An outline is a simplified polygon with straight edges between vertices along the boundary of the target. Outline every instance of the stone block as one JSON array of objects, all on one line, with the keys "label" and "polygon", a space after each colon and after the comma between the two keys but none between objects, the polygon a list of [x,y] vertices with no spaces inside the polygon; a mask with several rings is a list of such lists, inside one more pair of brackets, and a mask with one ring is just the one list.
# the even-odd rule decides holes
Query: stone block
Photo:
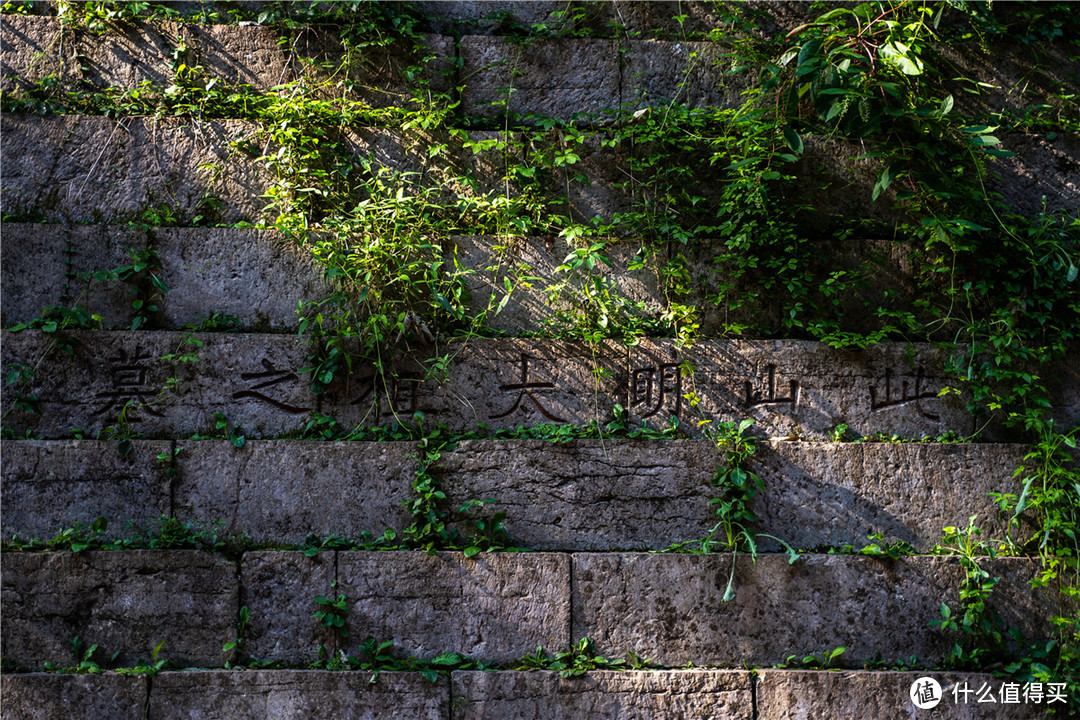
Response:
[{"label": "stone block", "polygon": [[622,103],[625,108],[631,109],[674,102],[692,108],[728,108],[741,106],[743,100],[742,93],[756,82],[756,73],[741,72],[737,75],[725,75],[733,61],[723,56],[731,52],[731,48],[716,43],[687,41],[675,42],[648,40],[629,40],[623,44],[624,50],[621,71],[621,85]]},{"label": "stone block", "polygon": [[989,165],[988,191],[1001,193],[1006,203],[1016,211],[1028,217],[1034,217],[1043,212],[1062,212],[1071,217],[1080,205],[1080,161],[1080,133],[1060,133],[1053,140],[1041,135],[1003,135],[1001,148],[1016,153],[1013,157],[1001,158]]},{"label": "stone block", "polygon": [[[679,417],[683,428],[692,430],[700,419],[736,420],[754,418],[758,434],[807,439],[826,438],[837,425],[846,424],[856,435],[897,434],[903,437],[935,436],[949,430],[970,435],[976,428],[961,392],[938,396],[946,387],[959,387],[944,373],[945,356],[928,344],[883,343],[864,350],[835,350],[821,343],[782,340],[738,341],[705,340],[680,352],[672,341],[645,341],[630,349],[630,395],[626,404],[633,420],[664,424],[671,415]],[[692,391],[700,402],[696,408],[682,396]],[[686,368],[697,368],[692,377],[687,377]]]},{"label": "stone block", "polygon": [[960,577],[959,567],[946,558],[922,558],[891,562],[862,557],[804,556],[792,566],[785,555],[759,555],[756,564],[745,555],[737,559],[733,600],[722,602],[731,572],[732,555],[582,554],[574,554],[574,637],[590,636],[606,657],[629,651],[673,667],[687,662],[766,665],[785,660],[788,654],[847,648],[839,663],[859,665],[879,652],[885,658],[906,658],[916,654],[921,661],[935,662],[947,646],[946,639],[925,624],[938,617],[941,602],[955,599]]},{"label": "stone block", "polygon": [[0,263],[3,267],[3,280],[0,299],[3,326],[7,327],[40,318],[45,307],[62,305],[66,295],[66,283],[70,275],[70,250],[63,232],[53,226],[46,230],[40,225],[15,223],[4,223],[4,241],[0,246]]},{"label": "stone block", "polygon": [[143,720],[148,696],[149,680],[144,676],[128,676],[109,673],[90,675],[71,675],[48,673],[33,673],[21,674],[5,673],[0,691],[0,699],[7,717],[22,720],[56,720],[60,718],[75,720]]},{"label": "stone block", "polygon": [[308,250],[270,231],[184,228],[162,228],[155,231],[154,247],[162,263],[160,277],[171,290],[165,297],[154,323],[159,327],[180,328],[216,312],[235,316],[243,327],[265,330],[292,329],[298,324],[297,309],[300,301],[319,301],[329,294],[320,268]]},{"label": "stone block", "polygon": [[451,694],[455,717],[470,720],[495,717],[536,718],[608,718],[612,720],[628,720],[632,718],[684,718],[688,720],[711,718],[751,720],[754,716],[751,694],[751,673],[743,671],[701,670],[675,670],[671,671],[593,671],[581,677],[562,678],[556,672],[454,672],[451,676]]},{"label": "stone block", "polygon": [[94,116],[60,115],[43,117],[5,114],[0,119],[0,128],[5,136],[3,189],[5,196],[5,212],[61,223],[121,223],[141,217],[145,211],[165,207],[180,220],[204,214],[207,202],[220,203],[217,220],[226,223],[257,219],[266,201],[262,196],[273,180],[267,170],[230,144],[258,139],[260,131],[254,123],[237,120],[198,120],[139,118],[112,119]]},{"label": "stone block", "polygon": [[[1020,486],[1012,472],[1021,465],[1028,446],[995,444],[797,443],[774,441],[760,444],[750,466],[764,481],[765,489],[755,497],[752,506],[760,531],[779,537],[799,549],[819,549],[849,545],[859,548],[868,545],[867,535],[881,533],[886,542],[906,541],[918,552],[927,552],[941,541],[944,526],[966,527],[969,516],[976,515],[985,539],[1005,537],[1005,529],[990,492],[1019,494]],[[762,549],[780,551],[776,542],[762,537]]]},{"label": "stone block", "polygon": [[[1019,703],[1006,705],[1001,702],[1001,687],[1011,680],[981,673],[854,671],[830,672],[826,671],[771,670],[756,670],[758,678],[756,685],[758,718],[762,720],[784,720],[796,717],[831,718],[850,717],[877,718],[926,716],[954,720],[994,719],[1004,717],[1022,719],[1042,717],[1047,704],[1024,704],[1022,694]],[[911,697],[912,686],[925,678],[933,679],[940,688],[940,703],[933,709],[919,710]],[[986,686],[995,702],[978,702],[978,692]],[[976,694],[965,694],[963,690],[972,690]]]},{"label": "stone block", "polygon": [[[571,289],[557,294],[554,302],[545,288],[559,282],[570,281],[570,287],[580,289],[583,283],[599,277],[629,304],[641,303],[642,309],[629,312],[647,316],[658,315],[665,305],[659,279],[654,271],[630,269],[640,247],[631,243],[611,243],[602,251],[612,264],[598,263],[598,267],[586,275],[572,280],[558,269],[575,249],[564,238],[552,236],[502,239],[494,236],[457,236],[450,239],[456,259],[462,267],[476,272],[463,277],[471,295],[470,309],[473,313],[486,312],[486,325],[492,329],[515,333],[540,331],[550,327],[548,320],[558,312],[573,315],[576,311]],[[507,294],[505,279],[511,282],[510,298],[496,315],[496,310]]]},{"label": "stone block", "polygon": [[96,276],[99,271],[113,271],[133,265],[133,255],[145,252],[148,247],[146,234],[132,228],[102,225],[61,225],[26,223],[5,223],[2,261],[4,269],[3,298],[3,318],[6,325],[31,321],[41,317],[46,306],[83,306],[89,313],[102,316],[102,327],[108,329],[129,328],[134,317],[132,285]]},{"label": "stone block", "polygon": [[181,441],[177,461],[179,473],[175,494],[176,514],[206,520],[224,520],[226,534],[246,534],[260,542],[301,543],[309,532],[324,537],[333,534],[359,539],[364,530],[380,536],[387,527],[401,531],[412,519],[401,503],[413,497],[412,484],[416,469],[416,446],[411,443],[312,442],[251,440],[240,450],[227,441]]},{"label": "stone block", "polygon": [[350,609],[348,620],[351,644],[370,636],[393,643],[396,654],[428,659],[452,650],[486,662],[511,662],[540,646],[563,649],[570,644],[570,557],[556,554],[483,553],[468,559],[460,553],[442,552],[429,556],[421,552],[339,552],[337,562],[338,592],[346,594]]},{"label": "stone block", "polygon": [[273,26],[130,21],[114,22],[103,35],[77,27],[68,29],[64,42],[58,41],[63,25],[57,17],[8,16],[0,28],[5,40],[1,58],[4,90],[11,90],[54,74],[65,85],[75,89],[88,83],[98,87],[133,88],[146,81],[162,89],[174,83],[173,63],[180,61],[191,67],[201,67],[207,79],[215,79],[229,86],[246,85],[260,92],[291,82],[330,83],[323,96],[342,97],[342,64],[349,82],[345,96],[378,107],[410,103],[408,68],[424,67],[420,76],[434,92],[446,92],[452,85],[453,38],[439,35],[421,35],[415,46],[399,41],[384,47],[370,47],[350,58],[332,25],[287,31],[283,43],[282,28]]},{"label": "stone block", "polygon": [[715,523],[715,512],[707,501],[715,494],[709,479],[722,459],[711,443],[694,441],[650,441],[580,440],[557,444],[541,440],[513,441],[465,441],[441,457],[434,470],[453,509],[471,499],[498,498],[497,510],[507,512],[506,528],[516,542],[531,549],[556,550],[664,549],[673,543],[704,538]]},{"label": "stone block", "polygon": [[108,521],[108,537],[125,536],[125,522],[146,524],[170,514],[170,479],[167,472],[171,455],[171,442],[133,440],[131,452],[126,456],[120,456],[115,442],[95,441],[6,441],[2,442],[3,467],[1,496],[4,509],[2,535],[7,538],[16,533],[23,538],[51,538],[62,528],[69,528],[78,522],[86,527],[102,516]]},{"label": "stone block", "polygon": [[61,23],[54,18],[24,16],[4,14],[0,19],[0,36],[4,40],[0,49],[0,85],[6,93],[17,87],[17,78],[32,82],[51,75],[60,75],[65,65],[61,39]]},{"label": "stone block", "polygon": [[[791,565],[786,555],[739,556],[736,560],[732,600],[722,602],[732,572],[732,555],[574,554],[573,637],[593,637],[601,653],[609,657],[629,650],[673,667],[687,662],[768,665],[785,660],[791,654],[805,655],[845,647],[837,662],[842,667],[858,667],[874,657],[909,659],[913,654],[922,663],[938,663],[953,640],[926,624],[940,617],[940,604],[956,605],[962,570],[954,557],[909,557],[891,561],[861,556],[805,555]],[[1033,593],[1027,581],[1033,576],[1034,563],[1016,559],[981,560],[991,574],[1002,578],[988,604],[1030,639],[1050,637],[1048,620],[1054,602],[1049,593]]]},{"label": "stone block", "polygon": [[[41,364],[27,391],[40,396],[39,414],[11,413],[4,424],[17,434],[30,430],[39,438],[64,438],[72,427],[79,427],[87,434],[137,432],[152,438],[217,432],[212,412],[221,412],[250,437],[275,436],[300,428],[317,403],[306,380],[296,372],[305,365],[309,347],[295,336],[207,333],[190,335],[165,332],[72,332],[70,337],[78,343],[72,358],[52,348],[51,335],[32,331],[3,335],[3,364],[6,369],[16,363]],[[12,401],[12,387],[3,388],[5,404]],[[191,357],[194,361],[167,360],[166,356]]]},{"label": "stone block", "polygon": [[156,676],[150,699],[149,716],[163,720],[178,720],[197,717],[213,720],[228,720],[232,718],[276,718],[282,720],[301,720],[330,717],[379,719],[412,718],[419,720],[447,720],[449,716],[445,679],[430,683],[418,672],[383,672],[374,677],[368,673],[291,670],[253,670],[244,672],[225,671],[167,672]]},{"label": "stone block", "polygon": [[523,115],[532,114],[569,120],[576,115],[604,116],[619,104],[619,86],[618,48],[615,40],[568,38],[539,39],[528,45],[512,44],[502,38],[468,36],[461,38],[460,55],[463,64],[463,76],[469,79],[463,92],[462,104],[465,113],[496,119],[508,112]]},{"label": "stone block", "polygon": [[433,378],[414,362],[404,363],[397,381],[385,380],[370,367],[357,367],[352,376],[334,386],[324,398],[322,411],[332,415],[344,425],[375,424],[375,418],[410,420],[415,412],[422,412],[427,423],[445,424],[454,431],[474,429],[479,422],[493,429],[548,423],[585,424],[591,420],[607,419],[616,400],[616,389],[622,385],[625,351],[616,341],[600,341],[593,352],[581,344],[561,341],[535,341],[511,339],[476,339],[447,347],[444,358],[450,359],[441,375]]},{"label": "stone block", "polygon": [[117,662],[128,666],[140,658],[149,662],[156,645],[165,642],[158,659],[168,659],[181,666],[193,665],[210,666],[221,664],[223,643],[235,638],[239,592],[235,563],[205,552],[180,550],[150,551],[5,553],[2,587],[4,655],[16,665],[30,669],[40,669],[45,661],[71,665],[70,638],[78,634],[87,646],[97,643],[106,658],[118,652]]},{"label": "stone block", "polygon": [[258,551],[245,553],[240,563],[241,605],[249,607],[250,619],[244,635],[242,653],[253,660],[268,660],[291,664],[307,664],[317,659],[320,645],[330,653],[338,652],[340,640],[334,632],[322,626],[312,615],[322,607],[314,601],[319,596],[335,598],[338,592],[332,584],[335,578],[335,558],[333,553],[323,552],[311,557],[299,552]]}]

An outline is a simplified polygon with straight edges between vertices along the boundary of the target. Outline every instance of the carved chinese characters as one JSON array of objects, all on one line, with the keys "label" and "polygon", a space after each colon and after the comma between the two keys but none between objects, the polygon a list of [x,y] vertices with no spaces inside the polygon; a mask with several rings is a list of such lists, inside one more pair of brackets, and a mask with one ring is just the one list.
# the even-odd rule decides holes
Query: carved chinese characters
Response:
[{"label": "carved chinese characters", "polygon": [[[884,344],[862,351],[840,351],[812,342],[703,340],[679,349],[673,341],[645,341],[628,348],[614,341],[591,345],[550,340],[476,339],[446,346],[439,358],[397,357],[384,373],[357,360],[352,375],[338,377],[325,394],[315,394],[302,368],[309,364],[310,346],[304,339],[286,335],[200,334],[191,362],[175,362],[180,333],[144,331],[137,333],[80,333],[73,359],[59,352],[48,354],[25,393],[40,396],[41,415],[10,412],[4,425],[13,432],[33,431],[38,437],[67,437],[72,426],[93,435],[124,422],[147,438],[215,433],[215,412],[252,437],[277,437],[303,429],[314,411],[334,418],[345,427],[421,421],[427,427],[442,425],[455,432],[474,430],[482,423],[492,430],[548,423],[610,423],[615,404],[624,407],[632,424],[666,428],[675,417],[680,431],[692,436],[704,435],[715,422],[754,418],[756,431],[768,436],[823,439],[840,423],[859,435],[888,434],[914,438],[973,427],[963,396],[950,390],[933,347]],[[26,332],[4,335],[4,365],[39,363],[51,341],[41,333]],[[4,389],[6,408],[13,404],[11,387]]]}]

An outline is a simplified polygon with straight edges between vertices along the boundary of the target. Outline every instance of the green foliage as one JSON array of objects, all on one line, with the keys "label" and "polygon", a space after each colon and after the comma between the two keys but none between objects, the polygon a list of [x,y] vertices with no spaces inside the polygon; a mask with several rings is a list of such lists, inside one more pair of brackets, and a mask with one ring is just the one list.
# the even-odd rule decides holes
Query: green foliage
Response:
[{"label": "green foliage", "polygon": [[[348,637],[347,619],[349,612],[348,602],[345,594],[339,594],[335,597],[316,596],[313,601],[321,608],[314,613],[312,617],[319,621],[322,627],[333,630],[342,641]],[[337,581],[331,583],[332,587],[336,587]]]},{"label": "green foliage", "polygon": [[[535,652],[525,655],[513,669],[518,670],[547,670],[557,672],[564,678],[581,676],[592,670],[626,670],[631,668],[626,660],[610,660],[598,654],[593,641],[589,637],[585,637],[565,650],[550,657],[541,646]],[[632,656],[635,663],[640,666],[653,665],[652,661],[640,659],[636,656]]]}]

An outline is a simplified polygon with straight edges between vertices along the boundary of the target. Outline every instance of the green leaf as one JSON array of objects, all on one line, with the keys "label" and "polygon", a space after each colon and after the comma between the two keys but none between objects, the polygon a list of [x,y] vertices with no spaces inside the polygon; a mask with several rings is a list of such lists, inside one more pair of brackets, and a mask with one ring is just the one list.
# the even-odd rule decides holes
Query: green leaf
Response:
[{"label": "green leaf", "polygon": [[797,132],[789,126],[784,128],[783,133],[787,146],[794,154],[799,155],[803,154],[804,148],[803,141]]},{"label": "green leaf", "polygon": [[992,135],[978,135],[970,139],[970,143],[974,146],[980,147],[996,145],[1000,144],[1000,140],[996,137]]}]

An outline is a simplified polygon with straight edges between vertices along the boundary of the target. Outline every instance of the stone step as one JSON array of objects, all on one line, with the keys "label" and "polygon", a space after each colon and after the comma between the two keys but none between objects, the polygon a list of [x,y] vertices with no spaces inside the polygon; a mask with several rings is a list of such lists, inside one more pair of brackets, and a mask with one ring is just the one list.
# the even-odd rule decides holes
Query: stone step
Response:
[{"label": "stone step", "polygon": [[[241,450],[224,440],[180,441],[154,441],[134,440],[126,457],[105,441],[3,441],[3,537],[52,538],[60,529],[107,518],[110,539],[130,535],[127,521],[146,528],[163,516],[207,523],[219,520],[221,536],[246,535],[257,542],[301,545],[308,534],[360,539],[365,531],[378,538],[389,527],[400,534],[413,520],[402,504],[413,497],[418,445],[406,442],[360,442],[248,441]],[[709,500],[720,493],[710,480],[724,460],[711,441],[607,439],[553,443],[543,440],[470,440],[444,452],[430,470],[447,496],[446,510],[455,511],[469,501],[494,498],[516,545],[535,550],[661,550],[707,537],[718,519]],[[1020,494],[1012,472],[1024,463],[1027,446],[986,444],[797,443],[772,441],[760,444],[748,468],[760,476],[765,488],[750,502],[755,531],[778,537],[798,549],[863,548],[877,532],[886,543],[906,542],[917,552],[927,552],[940,542],[944,526],[963,526],[975,514],[986,541],[1007,536],[990,492]],[[771,538],[759,537],[759,549],[779,552],[783,547]]]},{"label": "stone step", "polygon": [[[964,572],[956,558],[915,556],[889,560],[858,556],[803,555],[793,566],[786,555],[747,556],[613,553],[485,553],[469,558],[458,552],[360,551],[319,552],[311,556],[295,551],[250,551],[233,560],[194,549],[31,553],[7,552],[2,583],[4,656],[22,670],[40,670],[45,662],[62,663],[70,656],[69,640],[76,634],[128,665],[164,642],[161,656],[183,666],[221,667],[226,661],[251,659],[305,665],[318,659],[319,647],[352,654],[365,636],[392,641],[396,656],[430,658],[453,651],[483,662],[512,663],[539,646],[566,649],[574,638],[589,636],[606,658],[630,652],[670,667],[694,664],[770,665],[790,656],[846,647],[837,664],[856,668],[875,658],[911,658],[932,665],[940,663],[954,640],[929,626],[944,602],[955,607]],[[987,603],[1032,640],[1049,637],[1048,617],[1064,612],[1055,589],[1033,591],[1028,582],[1038,573],[1038,562],[1020,558],[983,559],[981,565],[1000,580]],[[348,637],[340,637],[313,618],[316,596],[343,596]],[[250,608],[239,659],[221,648],[236,638],[240,607]],[[721,601],[733,575],[733,600]]]},{"label": "stone step", "polygon": [[[430,720],[457,718],[518,717],[542,720],[575,717],[600,717],[621,720],[637,717],[696,720],[721,717],[727,720],[775,720],[800,716],[886,720],[919,712],[911,697],[911,686],[930,677],[942,691],[934,717],[957,720],[1008,718],[1038,718],[1046,708],[1062,706],[1046,692],[1006,705],[1004,687],[1012,682],[981,673],[917,671],[685,670],[592,671],[582,676],[564,678],[552,671],[453,671],[430,681],[417,672],[382,671],[374,680],[369,673],[258,669],[246,671],[164,671],[152,679],[109,672],[100,675],[6,674],[2,702],[17,717],[64,717],[73,720],[142,720],[145,716],[165,720],[197,716],[208,719],[277,717],[284,720],[318,717],[414,718]],[[978,702],[978,692],[986,686],[996,702]]]},{"label": "stone step", "polygon": [[[800,439],[827,439],[841,423],[858,437],[881,433],[919,439],[951,431],[967,436],[982,429],[984,439],[1009,441],[1010,433],[971,416],[965,406],[966,393],[944,370],[949,354],[928,344],[881,343],[863,350],[837,350],[817,342],[703,340],[681,350],[670,340],[644,341],[630,348],[612,340],[590,345],[555,340],[473,339],[409,352],[402,346],[394,378],[383,379],[370,367],[353,367],[352,377],[340,379],[324,394],[316,395],[300,371],[320,356],[307,339],[289,335],[214,333],[76,331],[58,334],[30,330],[0,335],[5,377],[16,368],[31,376],[26,384],[4,386],[5,428],[10,435],[65,439],[78,427],[83,436],[139,434],[153,439],[216,433],[214,413],[222,413],[251,437],[277,437],[302,431],[314,411],[333,416],[346,427],[412,419],[420,411],[427,426],[442,424],[454,432],[474,430],[480,422],[493,429],[548,423],[609,423],[616,404],[626,409],[631,426],[667,427],[670,417],[678,417],[682,431],[699,436],[711,422],[753,418],[759,435]],[[1080,408],[1080,367],[1066,360],[1048,379],[1060,424],[1071,427]],[[426,374],[416,357],[438,366]]]},{"label": "stone step", "polygon": [[[274,150],[260,124],[248,120],[132,117],[114,119],[91,115],[29,115],[0,113],[0,130],[5,134],[3,187],[6,213],[16,219],[62,223],[125,223],[147,217],[147,210],[169,207],[173,225],[228,224],[259,220],[268,201],[263,196],[274,183],[273,175],[255,158]],[[550,152],[565,142],[561,131],[508,133],[478,130],[462,135],[443,129],[426,132],[405,132],[395,128],[345,128],[342,133],[343,152],[392,170],[420,173],[443,191],[450,206],[461,196],[530,192],[544,197],[544,214],[583,223],[641,209],[645,189],[628,166],[632,156],[647,157],[654,151],[646,144],[624,140],[611,146],[602,134],[585,137],[574,149],[578,162],[540,172],[551,164]],[[867,158],[868,143],[808,136],[805,156],[790,167],[794,175],[829,179],[828,183],[815,183],[806,203],[816,211],[801,215],[802,233],[815,238],[838,216],[895,222],[910,220],[899,206],[895,211],[888,202],[870,203],[871,192],[882,170],[878,160]],[[1064,132],[1051,136],[1003,135],[1002,147],[1018,154],[992,163],[987,189],[1001,194],[1017,210],[1031,216],[1042,210],[1041,196],[1047,196],[1046,210],[1071,209],[1080,203],[1080,173],[1068,160],[1080,154],[1080,135]],[[708,200],[718,200],[717,185],[727,179],[723,163],[703,164],[687,191]],[[522,164],[547,177],[525,190],[507,171]],[[447,149],[434,159],[426,149],[444,145]],[[1040,172],[1045,166],[1064,168],[1058,173]],[[464,176],[475,182],[476,190],[464,187]],[[716,221],[707,215],[687,222]]]}]

